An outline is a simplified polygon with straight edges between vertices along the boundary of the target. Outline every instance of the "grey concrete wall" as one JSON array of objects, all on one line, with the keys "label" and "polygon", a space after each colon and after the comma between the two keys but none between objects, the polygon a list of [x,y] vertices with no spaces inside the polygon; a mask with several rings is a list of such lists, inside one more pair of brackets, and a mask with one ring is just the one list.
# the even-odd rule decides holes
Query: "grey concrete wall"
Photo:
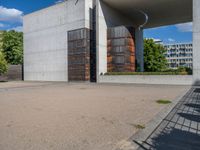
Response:
[{"label": "grey concrete wall", "polygon": [[157,84],[174,85],[192,85],[192,76],[186,75],[122,75],[124,76],[116,75],[106,75],[104,76],[99,76],[99,83],[121,83],[138,84]]},{"label": "grey concrete wall", "polygon": [[200,0],[193,0],[193,81],[195,85],[200,85]]},{"label": "grey concrete wall", "polygon": [[0,81],[8,81],[6,80],[13,81],[17,81],[22,80],[22,65],[10,65],[8,68],[8,70],[6,74],[0,76]]},{"label": "grey concrete wall", "polygon": [[68,81],[68,71],[67,48],[67,33],[69,30],[73,30],[86,27],[86,28],[90,28],[90,21],[89,23],[90,13],[89,8],[92,7],[92,0],[79,0],[77,4],[75,0],[68,0],[68,1],[46,8],[28,15],[24,16],[23,20],[24,28],[23,27],[24,35],[24,80],[47,81]]}]

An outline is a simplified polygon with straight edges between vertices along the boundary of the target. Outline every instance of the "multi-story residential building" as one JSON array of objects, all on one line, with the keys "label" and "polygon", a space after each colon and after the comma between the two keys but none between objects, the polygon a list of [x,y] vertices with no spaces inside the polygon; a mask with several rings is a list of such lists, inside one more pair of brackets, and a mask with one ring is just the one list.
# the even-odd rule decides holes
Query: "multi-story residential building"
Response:
[{"label": "multi-story residential building", "polygon": [[182,66],[185,67],[187,67],[192,68],[193,66],[193,47],[192,43],[179,43],[177,44],[172,44],[164,45],[164,46],[167,50],[166,57],[168,62],[169,68],[171,68],[175,69]]}]

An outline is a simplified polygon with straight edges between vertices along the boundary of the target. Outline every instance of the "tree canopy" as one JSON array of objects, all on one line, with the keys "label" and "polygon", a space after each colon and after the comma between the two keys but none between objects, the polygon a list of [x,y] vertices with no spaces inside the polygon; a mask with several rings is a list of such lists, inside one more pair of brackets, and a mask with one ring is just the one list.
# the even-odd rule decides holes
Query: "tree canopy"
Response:
[{"label": "tree canopy", "polygon": [[167,69],[167,61],[165,57],[165,52],[166,52],[165,48],[161,45],[160,44],[156,44],[153,40],[154,39],[145,39],[144,42],[144,68],[146,72],[158,72],[163,71]]},{"label": "tree canopy", "polygon": [[0,75],[7,72],[8,66],[5,58],[3,53],[2,52],[1,50],[0,52]]},{"label": "tree canopy", "polygon": [[5,58],[9,64],[17,65],[18,64],[22,64],[23,62],[23,33],[21,32],[17,32],[13,30],[9,31],[5,31],[3,32],[2,41],[2,50],[5,56]]}]

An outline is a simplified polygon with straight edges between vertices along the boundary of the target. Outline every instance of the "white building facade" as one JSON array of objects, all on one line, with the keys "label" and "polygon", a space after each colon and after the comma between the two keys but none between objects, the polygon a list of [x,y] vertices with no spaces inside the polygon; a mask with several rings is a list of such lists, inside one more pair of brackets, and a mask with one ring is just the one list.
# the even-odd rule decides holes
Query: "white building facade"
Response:
[{"label": "white building facade", "polygon": [[175,44],[171,44],[165,45],[164,46],[167,51],[166,54],[166,58],[168,62],[168,67],[172,69],[177,69],[179,67],[184,67],[193,68],[193,48],[192,43],[179,43]]},{"label": "white building facade", "polygon": [[24,80],[43,81],[68,81],[68,31],[72,31],[78,29],[83,29],[85,28],[90,29],[90,11],[93,7],[92,0],[79,0],[76,4],[76,0],[68,0],[68,1],[54,5],[52,6],[24,16],[23,21],[24,43]]}]

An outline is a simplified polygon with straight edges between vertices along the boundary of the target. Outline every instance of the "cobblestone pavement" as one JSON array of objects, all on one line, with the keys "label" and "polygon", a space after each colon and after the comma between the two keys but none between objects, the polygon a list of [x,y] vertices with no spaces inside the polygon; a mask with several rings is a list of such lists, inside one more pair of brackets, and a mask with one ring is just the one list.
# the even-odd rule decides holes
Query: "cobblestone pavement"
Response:
[{"label": "cobblestone pavement", "polygon": [[157,150],[200,150],[200,88],[194,87],[193,86],[186,94],[178,103],[168,115],[146,140],[140,147],[139,150],[144,150],[148,149]]}]

